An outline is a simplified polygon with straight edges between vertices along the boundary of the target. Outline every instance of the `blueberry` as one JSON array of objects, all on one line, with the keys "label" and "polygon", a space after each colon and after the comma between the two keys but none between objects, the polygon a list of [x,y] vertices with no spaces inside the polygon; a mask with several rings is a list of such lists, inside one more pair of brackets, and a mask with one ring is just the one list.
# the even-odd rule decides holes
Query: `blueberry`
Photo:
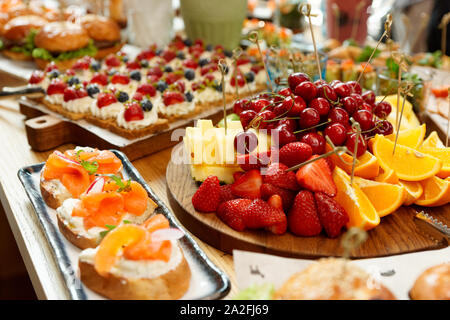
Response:
[{"label": "blueberry", "polygon": [[188,70],[187,68],[184,74],[185,78],[191,81],[195,78],[195,72],[194,70],[189,68]]},{"label": "blueberry", "polygon": [[167,83],[163,80],[159,80],[161,81],[158,81],[157,86],[157,90],[161,92],[164,92],[168,87]]},{"label": "blueberry", "polygon": [[147,99],[143,99],[141,103],[141,108],[142,106],[143,111],[148,112],[152,111],[153,105],[151,101]]},{"label": "blueberry", "polygon": [[168,66],[165,66],[164,68],[164,72],[168,73],[173,72],[173,71],[172,67]]},{"label": "blueberry", "polygon": [[226,64],[224,67],[225,74],[228,74],[229,72],[229,68]]},{"label": "blueberry", "polygon": [[207,58],[202,58],[198,61],[198,65],[201,67],[202,67],[208,64],[209,62],[210,64],[210,60]]},{"label": "blueberry", "polygon": [[184,60],[185,58],[185,54],[184,53],[180,51],[180,52],[177,53],[177,58],[181,60]]},{"label": "blueberry", "polygon": [[87,86],[87,91],[88,95],[92,98],[94,98],[94,96],[100,92],[100,90],[98,86],[94,84],[92,84]]},{"label": "blueberry", "polygon": [[193,94],[189,91],[185,93],[185,97],[188,102],[191,102],[193,99],[194,98]]},{"label": "blueberry", "polygon": [[254,72],[250,71],[246,73],[245,76],[246,81],[249,83],[253,82],[255,80],[255,76]]},{"label": "blueberry", "polygon": [[130,78],[137,81],[141,81],[141,73],[137,70],[133,70],[130,74]]},{"label": "blueberry", "polygon": [[183,43],[187,46],[189,47],[192,46],[193,42],[192,44],[192,40],[191,40],[187,38],[188,39],[183,40]]},{"label": "blueberry", "polygon": [[123,62],[126,63],[129,61],[129,57],[127,56],[123,56],[122,59]]},{"label": "blueberry", "polygon": [[119,72],[115,69],[113,68],[108,71],[108,75],[111,76],[115,75],[115,74]]},{"label": "blueberry", "polygon": [[129,100],[129,96],[126,92],[120,91],[117,95],[117,100],[122,103],[124,103]]},{"label": "blueberry", "polygon": [[101,69],[101,65],[100,62],[99,62],[95,60],[91,63],[90,67],[92,70],[97,72],[98,71]]},{"label": "blueberry", "polygon": [[220,83],[216,80],[214,80],[212,84],[212,86],[216,91],[221,92],[222,92],[222,83]]},{"label": "blueberry", "polygon": [[140,63],[142,68],[147,68],[149,67],[149,63],[148,60],[141,60]]},{"label": "blueberry", "polygon": [[160,56],[163,51],[162,49],[157,49],[155,52],[156,55],[159,56]]},{"label": "blueberry", "polygon": [[73,85],[81,83],[80,82],[80,80],[76,77],[72,77],[67,81],[69,82],[67,82],[69,86],[73,86]]},{"label": "blueberry", "polygon": [[59,71],[55,69],[56,70],[52,70],[49,74],[48,72],[48,76],[51,78],[49,79],[53,79],[56,78],[60,76],[60,72]]},{"label": "blueberry", "polygon": [[208,44],[205,48],[206,51],[212,51],[213,49],[213,48],[212,44]]},{"label": "blueberry", "polygon": [[225,56],[231,58],[233,55],[232,51],[228,50],[224,50],[224,52]]}]

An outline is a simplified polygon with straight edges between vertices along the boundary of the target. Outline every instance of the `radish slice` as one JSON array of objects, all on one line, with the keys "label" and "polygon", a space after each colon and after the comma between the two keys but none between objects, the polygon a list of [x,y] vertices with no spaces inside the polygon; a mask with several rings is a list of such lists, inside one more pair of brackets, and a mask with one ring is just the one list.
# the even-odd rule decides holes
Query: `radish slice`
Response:
[{"label": "radish slice", "polygon": [[81,165],[79,163],[71,159],[70,159],[67,157],[62,153],[58,151],[55,151],[55,154],[60,158],[67,162],[77,165]]},{"label": "radish slice", "polygon": [[105,179],[102,177],[97,177],[91,184],[88,188],[86,192],[86,194],[93,193],[98,193],[102,192],[105,184]]},{"label": "radish slice", "polygon": [[162,241],[171,240],[177,240],[183,237],[185,233],[178,229],[172,228],[168,228],[166,229],[161,229],[154,231],[151,235],[151,236],[152,241],[158,242]]}]

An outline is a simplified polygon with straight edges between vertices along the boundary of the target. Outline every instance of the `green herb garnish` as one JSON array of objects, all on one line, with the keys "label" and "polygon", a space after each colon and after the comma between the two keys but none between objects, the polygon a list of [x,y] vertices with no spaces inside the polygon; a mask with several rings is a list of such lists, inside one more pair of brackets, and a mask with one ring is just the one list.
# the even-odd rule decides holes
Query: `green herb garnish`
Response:
[{"label": "green herb garnish", "polygon": [[105,227],[109,230],[107,230],[100,232],[100,236],[103,238],[111,231],[115,229],[117,227],[113,225],[110,225],[106,224]]},{"label": "green herb garnish", "polygon": [[128,220],[123,220],[123,224],[131,224],[132,222]]},{"label": "green herb garnish", "polygon": [[27,56],[31,56],[33,51],[35,48],[34,39],[38,31],[34,29],[31,29],[29,33],[25,39],[24,44],[21,46],[15,46],[11,48],[11,51],[18,53],[22,53]]},{"label": "green herb garnish", "polygon": [[115,175],[109,174],[111,175],[105,175],[113,180],[119,188],[117,191],[118,192],[127,192],[131,191],[131,179],[128,180],[126,184],[122,181],[121,177]]},{"label": "green herb garnish", "polygon": [[[364,62],[368,61],[374,49],[373,47],[367,45],[367,46],[364,47],[360,55],[357,57],[356,62]],[[378,56],[382,52],[378,49],[377,49],[374,54],[373,57],[374,58]]]},{"label": "green herb garnish", "polygon": [[80,158],[80,154],[85,151],[83,150],[82,149],[77,151],[76,156],[77,160],[83,168],[87,171],[88,171],[89,175],[93,175],[96,174],[97,171],[99,167],[99,165],[97,161],[88,162],[90,161],[83,160]]}]

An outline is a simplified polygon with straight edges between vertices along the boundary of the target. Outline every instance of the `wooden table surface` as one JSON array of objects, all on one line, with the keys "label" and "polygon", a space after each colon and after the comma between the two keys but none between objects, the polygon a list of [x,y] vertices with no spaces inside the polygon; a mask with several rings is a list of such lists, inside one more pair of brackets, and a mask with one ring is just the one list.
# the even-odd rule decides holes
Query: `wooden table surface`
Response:
[{"label": "wooden table surface", "polygon": [[[18,170],[22,167],[33,164],[44,162],[52,151],[40,153],[32,151],[28,144],[24,127],[24,116],[19,113],[17,101],[11,100],[0,100],[0,146],[1,150],[0,171],[0,199],[37,295],[39,299],[66,299],[65,292],[62,286],[62,279],[58,279],[59,275],[49,247],[26,194],[17,176]],[[133,164],[157,195],[173,210],[180,210],[170,204],[165,175],[167,165],[171,157],[171,148],[133,162]],[[228,275],[231,281],[231,292],[226,298],[233,296],[237,291],[232,256],[215,249],[194,237],[200,246],[214,263]],[[64,150],[75,147],[74,145],[66,145],[57,149]]]}]

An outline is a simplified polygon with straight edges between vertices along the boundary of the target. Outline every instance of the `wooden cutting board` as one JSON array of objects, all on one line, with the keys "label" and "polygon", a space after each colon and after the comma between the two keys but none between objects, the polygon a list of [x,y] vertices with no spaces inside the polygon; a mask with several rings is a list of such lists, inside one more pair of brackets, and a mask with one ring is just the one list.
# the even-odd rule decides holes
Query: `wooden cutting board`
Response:
[{"label": "wooden cutting board", "polygon": [[[235,249],[266,253],[289,257],[308,258],[315,258],[341,255],[340,238],[330,239],[323,235],[315,237],[297,237],[290,233],[281,236],[277,236],[265,231],[253,231],[237,232],[230,228],[213,214],[207,214],[196,212],[192,205],[191,199],[198,188],[190,174],[189,166],[185,164],[177,164],[171,161],[168,165],[166,173],[167,184],[172,196],[172,208],[176,208],[175,213],[184,226],[197,237],[220,250],[230,253]],[[448,242],[445,238],[435,239],[415,224],[414,215],[419,211],[423,210],[450,226],[450,205],[438,208],[402,207],[396,212],[383,218],[379,226],[368,232],[368,240],[362,245],[351,253],[351,258],[369,258],[394,255],[413,252],[437,249],[448,246]],[[178,154],[184,146],[180,144],[174,148],[172,154]]]}]

